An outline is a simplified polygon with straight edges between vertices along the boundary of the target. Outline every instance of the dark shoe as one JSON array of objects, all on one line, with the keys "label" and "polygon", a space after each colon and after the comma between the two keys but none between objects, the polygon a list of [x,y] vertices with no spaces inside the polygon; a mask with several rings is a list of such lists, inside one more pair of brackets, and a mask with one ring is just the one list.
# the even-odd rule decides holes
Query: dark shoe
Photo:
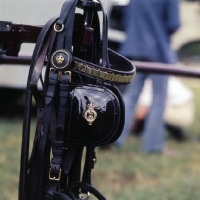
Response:
[{"label": "dark shoe", "polygon": [[185,141],[187,138],[184,133],[182,129],[179,127],[174,126],[172,125],[166,124],[166,128],[170,135],[171,137],[172,135],[172,138],[178,141]]},{"label": "dark shoe", "polygon": [[144,125],[144,120],[135,120],[131,129],[131,134],[136,137],[141,137],[142,135],[142,133]]}]

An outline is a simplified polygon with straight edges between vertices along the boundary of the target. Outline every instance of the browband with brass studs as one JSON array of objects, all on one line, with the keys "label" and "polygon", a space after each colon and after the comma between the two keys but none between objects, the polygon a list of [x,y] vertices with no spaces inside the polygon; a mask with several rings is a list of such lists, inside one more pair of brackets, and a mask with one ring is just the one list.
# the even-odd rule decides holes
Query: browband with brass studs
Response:
[{"label": "browband with brass studs", "polygon": [[[103,70],[100,68],[97,69],[92,66],[87,65],[89,64],[84,64],[81,62],[75,61],[74,64],[74,70],[91,77],[94,78],[114,83],[126,84],[130,83],[134,79],[135,73],[129,74],[131,73],[126,73],[130,75],[126,75],[117,73],[115,73],[115,71],[111,69],[107,69],[107,71]],[[123,72],[124,74],[124,71]]]}]

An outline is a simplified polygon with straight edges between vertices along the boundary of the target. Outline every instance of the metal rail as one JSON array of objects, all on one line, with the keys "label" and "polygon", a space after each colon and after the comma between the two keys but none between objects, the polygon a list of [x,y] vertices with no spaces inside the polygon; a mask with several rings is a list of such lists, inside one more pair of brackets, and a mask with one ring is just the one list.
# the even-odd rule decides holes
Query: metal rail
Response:
[{"label": "metal rail", "polygon": [[196,78],[200,78],[200,68],[189,66],[187,66],[179,64],[170,64],[160,63],[148,62],[132,61],[132,62],[136,67],[138,72],[155,73],[172,74],[174,75],[190,77]]},{"label": "metal rail", "polygon": [[[132,61],[133,64],[135,65],[138,72],[153,73],[167,74],[171,74],[181,76],[191,77],[196,78],[200,78],[200,68],[190,66],[186,66],[178,64],[167,64],[163,63],[147,62],[136,61]],[[15,56],[7,56],[3,54],[0,54],[0,63],[9,64],[30,64],[31,60],[31,55],[21,55],[17,57]]]}]

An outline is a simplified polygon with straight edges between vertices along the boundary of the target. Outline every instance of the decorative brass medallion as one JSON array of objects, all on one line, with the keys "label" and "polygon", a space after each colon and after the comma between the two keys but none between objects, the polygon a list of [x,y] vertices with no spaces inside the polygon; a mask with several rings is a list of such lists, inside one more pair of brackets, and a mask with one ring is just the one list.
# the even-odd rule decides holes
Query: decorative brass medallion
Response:
[{"label": "decorative brass medallion", "polygon": [[64,57],[62,55],[58,55],[56,58],[56,60],[58,64],[62,64],[64,61]]},{"label": "decorative brass medallion", "polygon": [[65,71],[69,70],[70,66],[72,62],[72,56],[70,52],[66,50],[61,49],[56,51],[52,54],[51,59],[51,63],[52,67],[56,69],[57,70]]},{"label": "decorative brass medallion", "polygon": [[88,121],[89,125],[93,125],[92,124],[95,120],[97,118],[97,114],[95,110],[94,109],[94,105],[91,101],[91,103],[87,105],[87,109],[88,108],[84,115],[85,119]]}]

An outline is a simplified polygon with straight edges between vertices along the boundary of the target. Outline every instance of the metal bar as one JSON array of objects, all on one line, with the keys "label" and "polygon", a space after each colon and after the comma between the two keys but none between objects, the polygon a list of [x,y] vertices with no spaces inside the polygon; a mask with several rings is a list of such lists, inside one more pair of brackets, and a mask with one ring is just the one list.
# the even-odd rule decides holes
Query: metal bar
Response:
[{"label": "metal bar", "polygon": [[131,62],[135,65],[138,72],[152,73],[167,74],[171,74],[180,76],[184,76],[198,78],[200,77],[200,68],[190,66],[186,66],[178,64],[167,64],[163,63],[147,62],[133,61]]},{"label": "metal bar", "polygon": [[[168,64],[162,63],[148,62],[134,61],[130,61],[134,64],[132,65],[135,65],[138,72],[150,73],[171,74],[180,76],[184,76],[198,78],[200,77],[200,68],[195,67],[191,66],[186,66],[179,64]],[[3,64],[27,64],[29,65],[31,61],[31,55],[21,55],[17,57],[13,56],[8,56],[1,54],[0,55],[0,63]]]},{"label": "metal bar", "polygon": [[25,64],[30,65],[32,56],[30,55],[23,55],[16,57],[18,56],[7,56],[3,54],[0,54],[0,64],[17,64],[15,65],[21,64]]}]

